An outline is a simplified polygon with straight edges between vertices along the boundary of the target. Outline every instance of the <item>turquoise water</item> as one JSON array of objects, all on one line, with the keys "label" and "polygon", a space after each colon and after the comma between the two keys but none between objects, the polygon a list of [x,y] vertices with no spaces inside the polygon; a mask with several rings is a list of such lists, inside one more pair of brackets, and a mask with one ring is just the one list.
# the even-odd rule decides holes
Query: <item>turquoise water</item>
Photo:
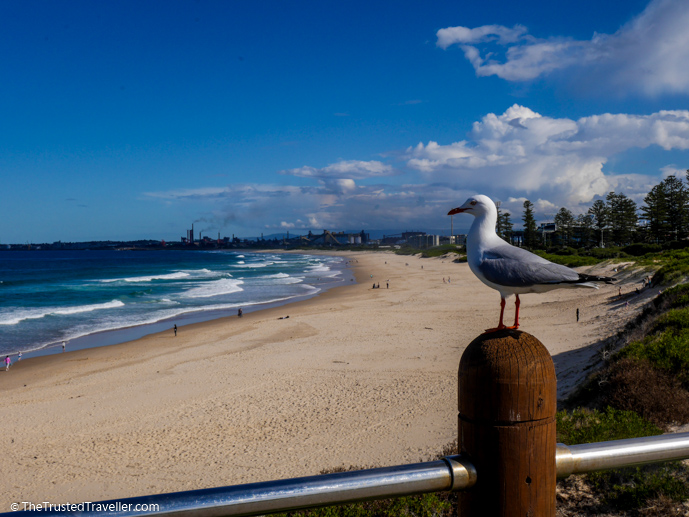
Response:
[{"label": "turquoise water", "polygon": [[270,304],[283,303],[314,295],[324,289],[344,282],[343,259],[337,257],[264,253],[239,253],[218,251],[54,251],[0,252],[0,354],[35,351],[67,341],[105,331],[143,325],[211,311],[217,317],[236,313],[240,306],[246,311]]}]

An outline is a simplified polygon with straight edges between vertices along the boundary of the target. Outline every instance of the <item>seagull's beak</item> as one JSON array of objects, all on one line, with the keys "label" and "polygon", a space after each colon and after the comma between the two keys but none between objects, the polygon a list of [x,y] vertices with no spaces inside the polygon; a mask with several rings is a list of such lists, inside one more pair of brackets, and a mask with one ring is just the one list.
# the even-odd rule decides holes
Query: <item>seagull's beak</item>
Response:
[{"label": "seagull's beak", "polygon": [[465,212],[468,208],[457,207],[449,211],[447,215],[452,215]]}]

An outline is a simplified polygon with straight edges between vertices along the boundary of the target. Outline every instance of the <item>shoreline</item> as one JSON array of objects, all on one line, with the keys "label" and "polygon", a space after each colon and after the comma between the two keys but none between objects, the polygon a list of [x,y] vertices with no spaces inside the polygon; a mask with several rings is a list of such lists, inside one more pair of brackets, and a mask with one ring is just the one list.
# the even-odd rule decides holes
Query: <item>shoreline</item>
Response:
[{"label": "shoreline", "polygon": [[[176,338],[171,331],[149,335],[136,341],[23,360],[0,374],[7,418],[0,420],[0,433],[7,441],[6,461],[0,464],[0,482],[3,504],[18,501],[102,500],[311,475],[333,467],[397,465],[429,459],[456,438],[457,368],[463,350],[476,335],[495,325],[499,312],[499,295],[476,280],[466,264],[453,263],[450,259],[395,255],[387,252],[332,252],[347,259],[358,283],[333,288],[310,299],[250,313],[181,327]],[[595,290],[575,289],[523,296],[521,307],[522,329],[538,337],[555,358],[560,398],[574,386],[597,356],[597,343],[615,332],[639,311],[652,292],[631,299],[629,309],[616,297],[619,284]],[[581,322],[575,322],[575,309],[581,309]],[[635,291],[632,283],[622,286],[625,292]],[[372,280],[382,286],[372,290]]]},{"label": "shoreline", "polygon": [[[90,351],[96,351],[102,348],[109,349],[121,348],[128,349],[136,345],[136,343],[148,339],[165,339],[172,334],[173,318],[152,323],[92,333],[69,341],[67,349],[63,352],[59,343],[52,344],[37,350],[23,353],[21,361],[12,361],[11,371],[21,363],[22,370],[28,370],[35,365],[41,365],[43,372],[46,365],[50,366],[52,361],[64,355],[72,360],[79,361],[87,359]],[[297,307],[303,304],[307,305],[313,300],[323,300],[337,296],[336,290],[351,288],[361,283],[364,273],[359,272],[342,256],[337,253],[318,252],[307,254],[339,256],[343,257],[343,285],[334,285],[317,293],[285,301],[247,306],[241,321],[250,322],[263,318],[284,316],[288,307]],[[189,331],[193,332],[225,326],[234,322],[241,323],[235,312],[221,316],[214,316],[178,326],[178,334]],[[100,344],[89,344],[79,347],[80,343],[98,339],[108,335],[115,336],[116,342],[104,342]],[[124,336],[130,333],[141,334],[130,339],[119,340],[118,334]],[[344,283],[348,272],[353,282]],[[205,314],[223,311],[199,311]],[[0,390],[6,388],[0,379]],[[164,328],[153,330],[148,329],[164,326]],[[27,371],[29,375],[40,372]],[[97,356],[108,355],[107,351]],[[294,252],[301,255],[308,253]]]},{"label": "shoreline", "polygon": [[[71,351],[108,346],[134,341],[150,335],[164,332],[176,324],[180,327],[220,319],[236,317],[236,309],[205,309],[191,310],[172,317],[168,317],[153,322],[97,331],[89,333],[67,340],[67,350]],[[245,315],[250,313],[300,302],[320,295],[332,289],[349,285],[350,281],[356,279],[343,258],[342,264],[338,266],[341,275],[333,278],[331,282],[321,285],[318,292],[314,294],[307,294],[270,302],[255,303],[241,306]],[[33,358],[59,354],[63,353],[60,341],[55,341],[31,350],[22,349],[22,362]],[[8,354],[13,362],[17,361],[19,351]],[[266,253],[277,253],[272,250],[258,250],[251,252],[255,254]],[[293,252],[302,255],[317,255],[318,253]],[[335,252],[332,256],[338,256]]]}]

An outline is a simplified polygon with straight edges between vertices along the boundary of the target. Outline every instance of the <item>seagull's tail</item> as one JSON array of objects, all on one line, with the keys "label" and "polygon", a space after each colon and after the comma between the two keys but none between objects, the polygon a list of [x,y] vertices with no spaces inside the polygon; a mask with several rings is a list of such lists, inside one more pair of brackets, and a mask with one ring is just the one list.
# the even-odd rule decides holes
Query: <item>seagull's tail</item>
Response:
[{"label": "seagull's tail", "polygon": [[592,275],[588,275],[579,273],[579,282],[602,282],[608,284],[612,284],[615,279],[611,277],[607,277]]}]

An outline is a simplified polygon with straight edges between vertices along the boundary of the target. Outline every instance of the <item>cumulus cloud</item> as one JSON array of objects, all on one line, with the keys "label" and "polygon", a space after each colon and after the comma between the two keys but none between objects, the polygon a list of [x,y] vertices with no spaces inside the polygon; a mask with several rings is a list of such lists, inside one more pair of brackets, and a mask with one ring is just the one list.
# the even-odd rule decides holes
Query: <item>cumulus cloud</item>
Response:
[{"label": "cumulus cloud", "polygon": [[660,168],[662,178],[665,179],[670,176],[675,176],[679,178],[683,178],[687,173],[687,169],[679,169],[676,165],[673,164]]},{"label": "cumulus cloud", "polygon": [[437,31],[437,45],[444,49],[457,44],[480,76],[496,76],[509,81],[526,81],[545,76],[553,72],[570,70],[579,73],[585,68],[588,80],[609,87],[616,87],[625,92],[631,91],[650,96],[666,93],[689,93],[689,30],[689,3],[684,0],[652,0],[644,11],[613,34],[594,34],[590,40],[576,40],[565,37],[538,38],[529,34],[526,28],[518,25],[512,28],[496,25],[488,25],[475,28],[451,27]]},{"label": "cumulus cloud", "polygon": [[[603,169],[610,158],[629,149],[653,146],[670,151],[689,150],[689,110],[661,111],[647,115],[603,114],[575,119],[548,117],[516,103],[502,114],[488,113],[473,124],[465,139],[445,144],[437,142],[420,143],[395,156],[405,165],[396,167],[377,161],[341,161],[320,169],[306,166],[282,173],[308,179],[308,185],[261,184],[233,184],[229,186],[150,192],[146,197],[168,203],[197,203],[205,213],[205,220],[222,228],[231,222],[233,226],[274,228],[279,231],[290,229],[437,228],[444,223],[444,214],[472,194],[483,193],[503,202],[503,209],[521,215],[523,202],[528,198],[534,203],[537,215],[554,213],[563,206],[582,214],[593,200],[612,191],[623,192],[641,204],[645,195],[660,179],[660,174],[683,173],[678,166],[669,165],[655,174],[620,174]],[[388,177],[405,170],[405,176]],[[409,182],[400,185],[401,177]]]},{"label": "cumulus cloud", "polygon": [[433,141],[408,148],[406,154],[408,166],[419,171],[430,180],[472,185],[473,188],[501,192],[522,192],[528,195],[536,193],[559,203],[576,204],[589,202],[596,196],[604,195],[617,185],[624,183],[629,186],[635,183],[603,173],[603,167],[611,156],[631,148],[644,148],[655,144],[666,150],[676,149],[689,150],[689,110],[662,111],[649,115],[608,114],[585,117],[578,120],[542,116],[526,107],[514,105],[500,115],[488,114],[474,124],[468,139],[444,145]]}]

